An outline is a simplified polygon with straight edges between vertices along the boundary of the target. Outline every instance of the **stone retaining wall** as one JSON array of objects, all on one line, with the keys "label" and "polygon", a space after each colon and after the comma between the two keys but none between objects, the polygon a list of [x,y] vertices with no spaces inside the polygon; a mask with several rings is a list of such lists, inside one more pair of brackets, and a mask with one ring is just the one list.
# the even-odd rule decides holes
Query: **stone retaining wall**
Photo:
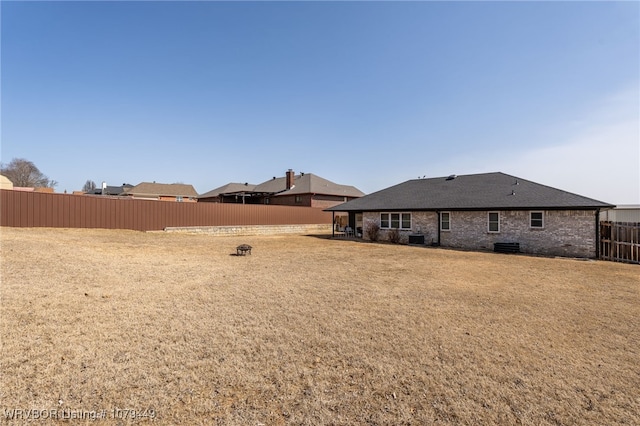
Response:
[{"label": "stone retaining wall", "polygon": [[301,235],[310,234],[330,234],[332,231],[332,224],[307,224],[305,225],[255,225],[233,226],[213,226],[191,227],[169,227],[165,228],[165,232],[176,232],[191,233],[208,234],[222,236],[239,236],[262,235],[295,234]]}]

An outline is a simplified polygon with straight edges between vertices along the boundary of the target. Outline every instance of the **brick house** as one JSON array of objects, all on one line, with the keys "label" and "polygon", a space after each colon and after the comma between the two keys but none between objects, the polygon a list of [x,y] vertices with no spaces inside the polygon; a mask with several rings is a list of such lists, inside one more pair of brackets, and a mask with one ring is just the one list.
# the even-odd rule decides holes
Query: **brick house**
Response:
[{"label": "brick house", "polygon": [[320,208],[328,208],[361,197],[364,193],[352,186],[338,184],[310,173],[301,173],[297,175],[290,168],[283,177],[276,177],[257,185],[246,183],[230,183],[198,196],[198,202],[210,202],[301,206]]},{"label": "brick house", "polygon": [[350,226],[358,230],[359,235],[368,240],[367,228],[371,223],[380,226],[379,239],[386,240],[392,230],[398,230],[403,242],[424,240],[425,244],[472,250],[493,250],[496,243],[518,243],[522,253],[594,258],[598,255],[598,227],[600,211],[614,207],[609,204],[498,172],[492,173],[411,180],[328,209],[328,211],[348,213]]},{"label": "brick house", "polygon": [[11,190],[15,187],[14,186],[11,180],[10,180],[6,177],[2,175],[0,175],[0,189],[7,189]]},{"label": "brick house", "polygon": [[94,189],[86,192],[87,195],[91,195],[114,196],[118,196],[122,194],[126,191],[134,187],[133,185],[124,183],[120,186],[115,186],[103,184],[103,186]]},{"label": "brick house", "polygon": [[127,189],[121,192],[120,196],[125,196],[137,199],[141,199],[180,202],[197,202],[197,193],[192,185],[184,184],[169,184],[142,182],[142,183]]}]

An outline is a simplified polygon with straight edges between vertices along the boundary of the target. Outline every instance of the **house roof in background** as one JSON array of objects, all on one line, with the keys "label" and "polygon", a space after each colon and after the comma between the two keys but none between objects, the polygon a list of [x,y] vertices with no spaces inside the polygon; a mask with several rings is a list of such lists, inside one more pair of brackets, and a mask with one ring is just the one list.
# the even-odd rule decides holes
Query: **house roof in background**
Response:
[{"label": "house roof in background", "polygon": [[[104,195],[119,195],[123,192],[128,189],[133,188],[133,185],[128,184],[124,184],[121,186],[117,186],[107,185],[104,191]],[[102,187],[98,187],[87,193],[94,195],[103,195]]]},{"label": "house roof in background", "polygon": [[325,210],[332,211],[373,211],[396,210],[467,210],[514,209],[564,209],[609,208],[613,205],[499,172],[491,173],[410,180],[337,206]]},{"label": "house roof in background", "polygon": [[13,189],[14,187],[12,181],[5,176],[4,175],[0,175],[0,189]]},{"label": "house roof in background", "polygon": [[254,192],[273,193],[278,196],[286,195],[309,194],[307,193],[317,194],[356,197],[362,197],[364,193],[352,186],[337,184],[328,180],[311,173],[302,173],[294,176],[293,187],[287,191],[286,184],[286,177],[281,177],[269,180],[258,185],[254,188]]},{"label": "house roof in background", "polygon": [[256,185],[247,183],[230,183],[214,189],[198,196],[198,198],[207,198],[216,197],[222,194],[232,194],[236,193],[249,192],[253,191]]},{"label": "house roof in background", "polygon": [[143,182],[133,187],[128,189],[121,194],[124,195],[147,196],[170,196],[195,197],[199,196],[192,185],[175,183],[173,184],[168,184]]},{"label": "house roof in background", "polygon": [[302,173],[294,176],[293,187],[287,191],[286,184],[286,177],[275,177],[258,185],[235,183],[230,183],[202,194],[197,198],[206,198],[215,197],[224,194],[232,194],[244,192],[263,195],[268,193],[277,196],[307,194],[316,194],[340,196],[353,197],[360,197],[365,194],[353,186],[337,184],[328,180],[311,173]]}]

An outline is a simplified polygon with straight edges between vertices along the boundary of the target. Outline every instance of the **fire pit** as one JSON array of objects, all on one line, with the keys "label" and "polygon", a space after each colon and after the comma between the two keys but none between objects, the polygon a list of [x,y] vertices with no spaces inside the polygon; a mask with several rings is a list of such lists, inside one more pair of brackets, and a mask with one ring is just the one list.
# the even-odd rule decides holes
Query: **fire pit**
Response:
[{"label": "fire pit", "polygon": [[247,244],[242,244],[238,246],[237,246],[236,250],[238,251],[236,253],[238,256],[242,256],[246,255],[247,251],[250,255],[251,254],[252,246],[251,246]]}]

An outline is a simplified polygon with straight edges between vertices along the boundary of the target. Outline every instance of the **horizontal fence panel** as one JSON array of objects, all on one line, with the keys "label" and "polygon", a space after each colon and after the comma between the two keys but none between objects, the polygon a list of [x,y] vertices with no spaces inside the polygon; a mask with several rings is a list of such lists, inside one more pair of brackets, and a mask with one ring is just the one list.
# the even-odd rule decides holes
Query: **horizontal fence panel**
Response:
[{"label": "horizontal fence panel", "polygon": [[216,203],[185,203],[165,201],[139,200],[126,197],[113,197],[0,190],[0,225],[14,227],[41,227],[126,229],[145,231],[160,230],[170,227],[272,225],[332,224],[332,214],[316,208],[291,206],[228,204]]}]

